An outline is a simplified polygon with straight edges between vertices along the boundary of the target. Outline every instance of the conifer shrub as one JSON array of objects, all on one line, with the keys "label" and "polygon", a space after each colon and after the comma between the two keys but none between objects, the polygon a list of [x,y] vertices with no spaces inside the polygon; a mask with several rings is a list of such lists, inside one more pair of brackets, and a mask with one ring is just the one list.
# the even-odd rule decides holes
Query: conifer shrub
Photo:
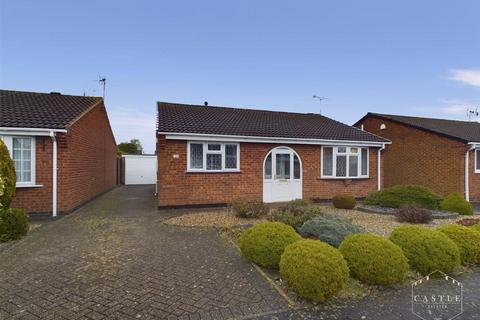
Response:
[{"label": "conifer shrub", "polygon": [[302,240],[300,236],[291,226],[277,222],[264,222],[256,225],[247,230],[240,238],[240,248],[244,257],[253,262],[261,266],[274,269],[277,269],[282,254],[286,246],[297,241]]},{"label": "conifer shrub", "polygon": [[391,234],[389,239],[401,248],[407,258],[412,269],[416,270],[424,276],[434,271],[438,270],[446,273],[450,272],[460,265],[460,252],[458,246],[451,239],[441,232],[424,227],[412,225],[403,225],[394,229]]},{"label": "conifer shrub", "polygon": [[458,247],[460,251],[461,260],[463,264],[475,264],[480,263],[480,234],[469,228],[458,224],[446,224],[448,225],[443,225],[437,228],[437,230],[443,233],[452,240],[453,240]]},{"label": "conifer shrub", "polygon": [[354,234],[346,237],[342,242],[339,249],[347,262],[351,275],[355,278],[367,284],[382,285],[388,285],[402,283],[406,280],[409,273],[409,266],[408,261],[401,248],[383,237],[371,234]]},{"label": "conifer shrub", "polygon": [[311,240],[305,239],[294,243],[286,247],[280,261],[280,272],[282,277],[293,290],[300,296],[315,302],[321,302],[336,295],[341,289],[345,287],[349,277],[349,270],[346,262],[339,250],[325,243],[315,240]]}]

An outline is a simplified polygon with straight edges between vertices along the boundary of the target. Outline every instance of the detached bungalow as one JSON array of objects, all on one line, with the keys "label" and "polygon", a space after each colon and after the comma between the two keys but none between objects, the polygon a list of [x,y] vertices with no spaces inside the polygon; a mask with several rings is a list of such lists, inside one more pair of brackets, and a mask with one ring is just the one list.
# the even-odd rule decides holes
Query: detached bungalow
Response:
[{"label": "detached bungalow", "polygon": [[366,131],[383,136],[392,141],[391,145],[387,146],[384,156],[385,178],[385,186],[390,186],[402,184],[417,184],[426,186],[440,194],[446,195],[452,192],[458,192],[465,195],[466,200],[480,200],[480,123],[476,122],[459,121],[384,114],[368,113],[354,125]]},{"label": "detached bungalow", "polygon": [[280,202],[304,198],[328,199],[337,194],[349,194],[356,197],[363,197],[381,187],[381,152],[388,140],[317,114],[309,114],[169,103],[158,102],[157,148],[158,168],[158,207],[166,207],[225,204],[237,199],[252,201]]},{"label": "detached bungalow", "polygon": [[102,98],[93,97],[62,95],[58,93],[38,93],[0,90],[0,137],[6,144],[14,161],[17,175],[17,188],[12,207],[22,208],[31,213],[52,213],[54,217],[60,212],[69,212],[96,196],[114,187],[116,183],[116,145]]}]

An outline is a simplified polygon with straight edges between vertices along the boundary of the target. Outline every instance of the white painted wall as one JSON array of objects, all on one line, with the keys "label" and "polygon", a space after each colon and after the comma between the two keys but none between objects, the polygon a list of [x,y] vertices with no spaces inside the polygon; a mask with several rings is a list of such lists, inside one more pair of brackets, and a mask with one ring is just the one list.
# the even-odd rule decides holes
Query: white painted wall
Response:
[{"label": "white painted wall", "polygon": [[125,155],[121,156],[125,159],[125,185],[148,184],[156,184],[157,176],[156,174],[157,170],[157,158],[155,155],[151,156],[143,155]]}]

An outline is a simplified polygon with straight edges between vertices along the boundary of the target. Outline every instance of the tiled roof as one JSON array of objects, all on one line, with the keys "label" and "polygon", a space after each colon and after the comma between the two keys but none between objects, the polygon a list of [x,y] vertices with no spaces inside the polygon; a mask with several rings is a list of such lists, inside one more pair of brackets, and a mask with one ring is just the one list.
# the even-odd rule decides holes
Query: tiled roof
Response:
[{"label": "tiled roof", "polygon": [[0,127],[35,128],[65,129],[74,120],[87,110],[98,102],[103,99],[99,97],[92,97],[63,95],[56,93],[39,93],[27,92],[4,90],[0,90]]},{"label": "tiled roof", "polygon": [[465,121],[431,118],[396,115],[373,113],[369,113],[356,123],[360,123],[365,118],[371,116],[384,119],[389,120],[413,127],[431,132],[457,140],[465,142],[480,142],[480,123],[473,121]]},{"label": "tiled roof", "polygon": [[318,114],[309,114],[233,108],[210,106],[178,104],[174,103],[158,102],[158,132],[207,134],[264,137],[281,138],[344,140],[371,142],[388,142],[388,140]]}]

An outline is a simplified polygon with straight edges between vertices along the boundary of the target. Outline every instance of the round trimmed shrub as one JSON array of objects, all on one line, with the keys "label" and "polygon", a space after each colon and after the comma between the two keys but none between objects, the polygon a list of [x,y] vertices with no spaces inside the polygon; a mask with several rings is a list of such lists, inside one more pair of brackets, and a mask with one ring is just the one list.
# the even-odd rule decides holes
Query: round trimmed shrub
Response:
[{"label": "round trimmed shrub", "polygon": [[460,251],[460,255],[462,263],[470,263],[474,264],[476,263],[480,263],[480,234],[471,229],[467,227],[456,224],[449,224],[447,225],[443,225],[437,228],[437,230],[443,233],[456,243]]},{"label": "round trimmed shrub", "polygon": [[356,204],[356,200],[353,196],[347,195],[335,195],[332,199],[333,204],[335,208],[344,209],[352,209],[354,208]]},{"label": "round trimmed shrub", "polygon": [[11,208],[9,209],[0,209],[0,243],[5,242],[10,240],[14,240],[18,239],[27,234],[29,227],[27,217],[23,209],[15,209]]},{"label": "round trimmed shrub", "polygon": [[365,231],[362,227],[354,224],[350,220],[334,215],[324,215],[315,217],[305,222],[299,230],[300,234],[305,237],[313,237],[329,244],[335,247],[338,247],[345,237],[351,234],[364,233]]},{"label": "round trimmed shrub", "polygon": [[267,222],[258,224],[247,230],[240,238],[240,248],[243,255],[249,260],[261,266],[269,268],[278,268],[279,261],[281,256],[284,251],[285,247],[301,239],[300,235],[298,235],[292,227],[282,223],[276,222]]},{"label": "round trimmed shrub", "polygon": [[451,239],[441,232],[423,227],[411,225],[404,225],[394,229],[391,234],[389,239],[401,248],[407,258],[412,269],[416,270],[423,275],[426,275],[437,270],[448,273],[460,265],[460,254],[459,249],[455,243]]},{"label": "round trimmed shrub", "polygon": [[339,250],[325,243],[315,240],[301,240],[290,245],[286,248],[281,258],[280,265],[280,272],[282,277],[297,294],[314,302],[320,302],[325,300],[330,297],[334,296],[346,285],[349,275],[349,270],[346,262]]},{"label": "round trimmed shrub", "polygon": [[357,279],[368,284],[383,285],[389,285],[404,282],[409,274],[409,266],[408,261],[401,248],[383,237],[371,234],[355,234],[349,236],[344,239],[339,248],[345,259],[346,260],[352,276]]},{"label": "round trimmed shrub", "polygon": [[471,229],[475,231],[478,231],[480,234],[480,224],[475,224],[469,227],[471,228]]},{"label": "round trimmed shrub", "polygon": [[450,194],[440,203],[440,209],[446,211],[456,212],[463,215],[473,215],[473,209],[470,203],[464,199],[464,197],[459,193],[455,192]]},{"label": "round trimmed shrub", "polygon": [[9,152],[4,142],[0,138],[0,175],[2,178],[2,192],[0,192],[0,208],[8,208],[15,195],[16,187],[16,174],[14,164],[10,157]]}]

